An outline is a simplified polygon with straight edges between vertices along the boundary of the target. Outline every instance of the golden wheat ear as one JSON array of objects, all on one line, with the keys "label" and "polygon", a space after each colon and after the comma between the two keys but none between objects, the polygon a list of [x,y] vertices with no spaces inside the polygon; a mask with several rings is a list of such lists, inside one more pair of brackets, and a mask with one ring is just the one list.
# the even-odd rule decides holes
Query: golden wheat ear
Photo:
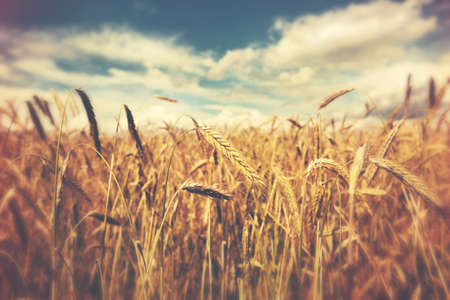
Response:
[{"label": "golden wheat ear", "polygon": [[311,162],[308,166],[306,172],[306,177],[307,177],[311,174],[314,169],[320,168],[324,168],[329,170],[335,173],[336,174],[347,184],[349,183],[349,176],[347,172],[343,166],[335,161],[331,159],[325,158],[320,158],[312,161]]},{"label": "golden wheat ear", "polygon": [[261,186],[265,186],[264,182],[255,170],[245,161],[240,153],[224,138],[217,132],[210,128],[206,127],[199,127],[199,131],[202,134],[206,141],[212,145],[226,157],[230,160],[233,165],[238,169],[253,183]]},{"label": "golden wheat ear", "polygon": [[397,162],[391,160],[380,158],[372,158],[369,160],[379,167],[385,170],[393,175],[398,179],[406,186],[414,191],[432,204],[440,208],[444,207],[444,203],[436,196],[420,178],[411,173]]},{"label": "golden wheat ear", "polygon": [[339,97],[350,92],[354,90],[354,88],[349,88],[351,89],[347,89],[341,90],[329,96],[323,100],[319,106],[318,110],[320,110],[328,105]]}]

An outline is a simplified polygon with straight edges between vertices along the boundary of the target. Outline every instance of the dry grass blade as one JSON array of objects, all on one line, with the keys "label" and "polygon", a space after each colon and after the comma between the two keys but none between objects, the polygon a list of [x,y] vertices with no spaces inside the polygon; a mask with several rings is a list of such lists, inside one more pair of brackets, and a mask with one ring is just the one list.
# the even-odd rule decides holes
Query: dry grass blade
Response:
[{"label": "dry grass blade", "polygon": [[349,180],[349,177],[346,171],[343,166],[333,160],[325,158],[321,158],[311,161],[311,162],[308,166],[306,172],[306,177],[307,177],[311,174],[312,170],[319,168],[324,168],[329,170],[337,174],[344,182],[348,184]]},{"label": "dry grass blade", "polygon": [[133,116],[130,110],[127,105],[124,105],[124,106],[126,113],[128,125],[128,128],[131,135],[135,141],[136,145],[136,147],[142,159],[145,159],[143,146],[135,125]]},{"label": "dry grass blade", "polygon": [[371,158],[370,160],[379,167],[387,171],[393,175],[397,178],[404,184],[408,187],[413,190],[420,195],[430,202],[438,207],[443,207],[443,203],[441,201],[427,186],[420,178],[414,175],[398,163],[393,161],[381,158]]},{"label": "dry grass blade", "polygon": [[214,187],[204,185],[197,183],[188,183],[183,186],[182,189],[194,194],[197,194],[206,196],[217,199],[221,199],[230,200],[231,196],[225,192],[222,191]]},{"label": "dry grass blade", "polygon": [[[109,224],[117,226],[121,226],[121,222],[114,218],[109,216],[106,216],[106,222]],[[103,222],[105,219],[105,215],[100,213],[90,213],[89,216],[90,217],[94,218],[99,221]]]},{"label": "dry grass blade", "polygon": [[333,101],[339,97],[350,92],[354,90],[354,88],[350,88],[352,89],[347,89],[341,90],[331,95],[324,99],[320,105],[319,106],[318,110],[319,110],[325,107],[331,103]]},{"label": "dry grass blade", "polygon": [[82,101],[87,114],[90,126],[90,133],[92,138],[93,138],[95,146],[97,151],[101,154],[101,143],[100,141],[98,127],[95,114],[90,100],[86,93],[81,89],[75,89]]},{"label": "dry grass blade", "polygon": [[34,125],[39,134],[40,138],[45,141],[46,140],[46,136],[42,125],[39,117],[37,114],[36,110],[34,109],[33,104],[29,101],[27,101],[27,106]]},{"label": "dry grass blade", "polygon": [[178,103],[179,101],[176,99],[171,98],[163,96],[155,96],[156,99],[162,100],[168,102],[174,103]]},{"label": "dry grass blade", "polygon": [[226,157],[231,161],[233,165],[239,169],[248,179],[256,184],[260,185],[265,186],[265,185],[262,179],[252,167],[244,160],[239,152],[225,139],[221,135],[215,131],[209,128],[205,127],[200,127],[199,130],[205,139],[217,149]]}]

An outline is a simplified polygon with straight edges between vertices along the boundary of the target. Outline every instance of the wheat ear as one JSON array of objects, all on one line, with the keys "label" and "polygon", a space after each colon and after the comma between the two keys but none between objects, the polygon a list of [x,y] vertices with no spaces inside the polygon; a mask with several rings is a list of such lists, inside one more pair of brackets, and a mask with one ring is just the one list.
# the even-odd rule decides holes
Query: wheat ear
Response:
[{"label": "wheat ear", "polygon": [[144,151],[140,137],[136,128],[133,116],[130,110],[127,105],[124,105],[124,106],[126,113],[128,125],[128,128],[131,135],[135,141],[136,147],[142,159],[145,159]]},{"label": "wheat ear", "polygon": [[[380,158],[384,158],[388,151],[393,141],[397,135],[401,126],[404,124],[405,120],[406,119],[402,119],[401,121],[397,123],[387,136],[382,145],[379,149],[376,156]],[[372,180],[376,175],[378,169],[375,165],[371,165],[368,167],[367,174],[368,182],[371,182]]]},{"label": "wheat ear", "polygon": [[282,191],[285,195],[287,199],[287,204],[289,208],[289,209],[293,215],[295,226],[299,235],[300,235],[301,231],[302,222],[301,217],[298,210],[298,206],[296,197],[291,185],[288,180],[283,174],[280,169],[279,169],[275,167],[273,170],[276,176],[279,184],[282,189]]},{"label": "wheat ear", "polygon": [[194,194],[198,194],[206,196],[217,199],[221,199],[230,200],[231,196],[227,193],[216,188],[211,186],[208,186],[197,183],[188,183],[183,186],[182,189]]},{"label": "wheat ear", "polygon": [[210,128],[206,127],[199,127],[199,130],[203,136],[206,140],[208,142],[221,152],[224,156],[228,158],[234,166],[240,170],[249,180],[256,184],[260,185],[265,186],[264,182],[254,169],[244,160],[239,152],[224,138],[217,132]]},{"label": "wheat ear", "polygon": [[89,121],[90,127],[90,133],[94,141],[95,146],[97,151],[101,154],[101,143],[99,138],[99,134],[98,127],[95,114],[90,100],[86,93],[81,89],[75,89],[82,101]]},{"label": "wheat ear", "polygon": [[393,175],[401,181],[405,185],[420,195],[428,201],[438,207],[443,207],[443,203],[441,201],[427,186],[420,178],[414,175],[398,163],[387,159],[379,158],[372,158],[369,160],[379,167],[387,171]]},{"label": "wheat ear", "polygon": [[335,100],[336,99],[341,96],[354,90],[354,88],[350,88],[352,89],[347,89],[341,90],[329,96],[323,100],[319,106],[318,110],[319,110],[325,107]]},{"label": "wheat ear", "polygon": [[406,119],[408,117],[408,113],[410,105],[410,98],[412,89],[411,82],[411,74],[409,74],[407,79],[407,83],[405,95],[403,108],[403,112],[402,114],[404,119]]},{"label": "wheat ear", "polygon": [[349,181],[349,177],[346,171],[343,166],[333,160],[325,158],[320,158],[312,161],[311,162],[308,166],[306,172],[306,177],[307,177],[311,174],[312,170],[319,168],[325,168],[335,173],[336,173],[347,185]]},{"label": "wheat ear", "polygon": [[26,102],[26,103],[32,120],[35,127],[38,132],[41,139],[45,141],[46,140],[46,136],[42,125],[39,117],[37,114],[36,110],[34,109],[33,104],[29,101]]}]

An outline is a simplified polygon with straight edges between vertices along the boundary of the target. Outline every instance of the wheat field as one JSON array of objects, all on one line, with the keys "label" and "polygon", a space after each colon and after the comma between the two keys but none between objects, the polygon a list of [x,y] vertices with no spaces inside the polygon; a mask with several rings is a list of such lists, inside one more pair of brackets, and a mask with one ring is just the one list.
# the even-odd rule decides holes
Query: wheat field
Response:
[{"label": "wheat field", "polygon": [[[449,217],[450,193],[450,139],[447,112],[441,105],[445,86],[428,98],[428,108],[422,117],[408,118],[409,92],[401,105],[387,118],[379,117],[376,125],[357,127],[364,118],[346,121],[322,118],[299,119],[275,117],[260,126],[212,128],[193,118],[189,129],[166,123],[165,127],[142,131],[135,124],[132,110],[125,105],[120,122],[127,123],[129,131],[113,134],[102,133],[96,120],[95,103],[83,90],[75,89],[76,103],[64,103],[55,95],[55,102],[37,97],[27,103],[28,117],[20,120],[13,104],[0,109],[0,116],[9,126],[0,131],[0,292],[2,299],[355,299],[449,299],[450,259]],[[87,115],[85,130],[69,131],[63,126],[74,110]],[[319,107],[332,106],[339,96],[352,90],[343,90],[326,98]]]}]

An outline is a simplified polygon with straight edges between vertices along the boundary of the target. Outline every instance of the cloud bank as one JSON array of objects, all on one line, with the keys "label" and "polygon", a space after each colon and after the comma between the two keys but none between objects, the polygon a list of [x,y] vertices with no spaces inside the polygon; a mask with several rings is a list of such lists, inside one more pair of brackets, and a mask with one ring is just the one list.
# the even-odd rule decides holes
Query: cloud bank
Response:
[{"label": "cloud bank", "polygon": [[[114,128],[114,118],[124,102],[135,112],[137,122],[142,126],[164,120],[174,121],[185,113],[210,123],[260,121],[273,114],[308,116],[314,115],[318,104],[327,95],[343,88],[356,88],[356,92],[345,96],[323,112],[335,116],[364,113],[364,103],[370,99],[382,109],[393,107],[402,100],[407,74],[413,73],[413,100],[423,101],[429,76],[434,76],[439,84],[445,81],[450,74],[450,50],[445,42],[435,47],[422,43],[428,36],[442,32],[442,26],[447,26],[434,14],[425,15],[424,11],[430,1],[410,0],[401,3],[382,0],[361,4],[354,4],[317,14],[304,15],[292,20],[277,18],[268,32],[270,42],[262,45],[249,44],[246,48],[229,50],[220,58],[212,51],[198,51],[188,45],[180,43],[177,36],[168,37],[144,34],[125,27],[105,26],[97,30],[85,31],[69,28],[41,31],[23,31],[15,29],[0,29],[0,102],[10,98],[18,102],[28,99],[35,93],[50,98],[50,88],[62,93],[76,87],[83,87],[92,98],[99,116],[109,129]],[[153,98],[156,93],[179,99],[181,103],[176,105],[163,103]],[[448,94],[444,102],[449,102]]]}]

